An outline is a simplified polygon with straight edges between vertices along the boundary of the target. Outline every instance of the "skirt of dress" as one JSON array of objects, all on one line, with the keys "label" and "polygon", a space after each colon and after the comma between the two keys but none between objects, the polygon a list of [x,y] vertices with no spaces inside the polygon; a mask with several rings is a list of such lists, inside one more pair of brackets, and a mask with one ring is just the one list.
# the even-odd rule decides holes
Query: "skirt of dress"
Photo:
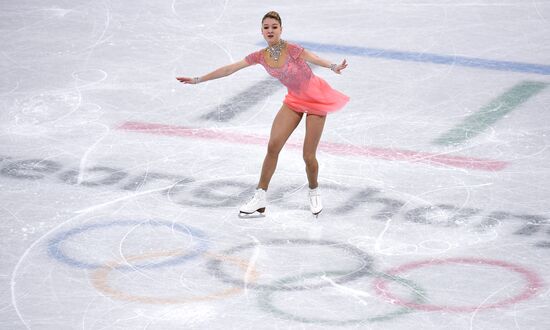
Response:
[{"label": "skirt of dress", "polygon": [[313,75],[309,81],[306,88],[303,88],[299,91],[293,91],[289,90],[283,102],[285,104],[294,111],[299,112],[319,115],[323,116],[341,109],[346,105],[349,100],[349,97],[342,93],[334,89],[324,80],[317,76]]}]

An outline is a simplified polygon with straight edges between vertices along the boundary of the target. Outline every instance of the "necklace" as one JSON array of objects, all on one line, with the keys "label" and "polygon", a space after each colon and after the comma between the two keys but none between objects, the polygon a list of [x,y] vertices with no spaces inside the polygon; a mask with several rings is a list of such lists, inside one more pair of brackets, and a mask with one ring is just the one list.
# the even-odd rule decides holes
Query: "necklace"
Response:
[{"label": "necklace", "polygon": [[273,46],[268,46],[266,49],[271,59],[272,58],[276,63],[279,60],[282,50],[286,44],[287,43],[283,40],[279,40],[281,41],[277,44]]}]

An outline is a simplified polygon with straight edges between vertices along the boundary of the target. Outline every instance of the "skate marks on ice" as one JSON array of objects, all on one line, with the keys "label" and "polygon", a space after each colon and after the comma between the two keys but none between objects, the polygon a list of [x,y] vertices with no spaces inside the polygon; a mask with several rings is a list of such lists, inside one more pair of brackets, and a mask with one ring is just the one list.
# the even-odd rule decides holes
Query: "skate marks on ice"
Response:
[{"label": "skate marks on ice", "polygon": [[[399,274],[413,271],[425,267],[439,267],[449,265],[453,267],[464,265],[482,269],[480,276],[488,276],[487,273],[491,273],[500,274],[492,277],[502,279],[507,277],[516,278],[513,283],[523,283],[523,287],[509,287],[510,283],[503,285],[498,284],[492,294],[485,297],[481,303],[469,306],[449,305],[439,305],[428,303],[416,303],[404,300],[393,294],[388,288],[389,282],[382,278],[377,279],[375,286],[377,293],[399,305],[406,306],[419,310],[430,311],[439,311],[465,313],[481,311],[482,310],[500,308],[515,304],[524,300],[529,299],[538,293],[544,286],[543,280],[537,273],[519,265],[503,261],[483,258],[460,258],[433,259],[405,264],[394,268],[387,271],[390,276],[394,276]],[[495,299],[495,296],[501,296],[500,299]],[[471,273],[475,273],[478,269],[474,269]],[[505,295],[501,295],[502,291],[507,293]]]},{"label": "skate marks on ice", "polygon": [[124,221],[115,221],[98,223],[80,226],[67,231],[58,233],[55,237],[50,240],[48,244],[48,251],[49,255],[61,262],[74,267],[88,269],[97,269],[102,265],[98,263],[91,263],[78,260],[66,254],[63,250],[64,242],[75,241],[74,237],[81,237],[87,233],[97,231],[106,233],[117,227],[129,227],[131,231],[136,230],[141,227],[147,226],[156,227],[164,227],[170,230],[170,232],[175,233],[193,238],[191,242],[194,246],[184,247],[192,252],[181,254],[175,254],[173,258],[156,263],[148,263],[144,265],[133,264],[131,268],[140,269],[154,268],[178,264],[194,258],[206,251],[208,247],[206,243],[205,236],[201,231],[188,226],[172,222],[148,220],[138,221],[122,220]]},{"label": "skate marks on ice", "polygon": [[[113,287],[111,283],[112,272],[119,270],[120,266],[129,262],[168,257],[178,257],[182,256],[182,252],[177,250],[175,251],[168,251],[158,252],[126,257],[120,261],[110,262],[100,267],[91,274],[91,280],[93,285],[97,290],[113,299],[118,300],[150,304],[169,305],[202,302],[223,299],[242,293],[247,287],[235,286],[218,291],[210,292],[205,292],[198,295],[189,295],[183,294],[179,296],[173,294],[165,297],[139,295],[131,290],[127,292],[121,289]],[[203,257],[209,260],[224,262],[231,264],[241,269],[245,276],[247,282],[255,282],[258,277],[257,271],[246,260],[222,255],[217,255],[210,253],[204,253]],[[185,289],[191,293],[195,293],[189,285],[185,285]],[[140,278],[133,278],[132,281],[139,282]],[[118,275],[128,277],[127,273]],[[143,286],[142,282],[138,285]]]},{"label": "skate marks on ice", "polygon": [[449,131],[444,133],[433,141],[434,144],[443,145],[458,145],[476,136],[493,125],[507,114],[547,87],[550,84],[534,81],[522,81],[514,86],[482,108],[477,112],[463,119],[463,121]]},{"label": "skate marks on ice", "polygon": [[[236,179],[204,180],[187,173],[168,173],[152,168],[142,171],[99,164],[81,169],[65,161],[52,159],[47,160],[36,157],[24,158],[0,155],[0,176],[20,182],[38,183],[58,185],[79,186],[83,189],[107,189],[114,192],[130,194],[120,200],[126,200],[142,194],[162,195],[173,204],[196,209],[208,209],[229,212],[237,217],[238,206],[254,192],[254,183]],[[550,233],[543,228],[550,222],[547,216],[540,214],[519,213],[512,210],[488,210],[445,203],[430,204],[420,201],[413,203],[408,195],[398,196],[393,192],[366,184],[352,185],[331,183],[322,185],[324,194],[332,196],[331,207],[326,207],[321,218],[326,219],[340,216],[357,218],[361,221],[373,220],[383,222],[389,220],[406,223],[414,223],[429,227],[450,229],[463,227],[473,234],[489,234],[509,225],[517,227],[509,233],[519,238],[534,240],[533,244],[537,247],[545,249],[550,245]],[[283,216],[286,211],[292,216],[308,215],[307,198],[302,183],[289,182],[290,186],[271,188],[268,198],[271,210],[276,210]],[[117,200],[108,199],[103,205],[117,204]],[[85,172],[85,180],[78,182],[77,178],[82,175],[81,171]],[[280,216],[274,215],[271,219],[276,219]]]},{"label": "skate marks on ice", "polygon": [[[420,163],[440,167],[446,167],[467,169],[485,171],[499,171],[504,169],[508,164],[503,161],[433,153],[422,152],[407,150],[400,150],[366,146],[359,146],[348,144],[325,142],[320,142],[319,146],[319,150],[330,154],[337,155],[375,158],[392,161],[405,161],[413,163]],[[243,134],[228,132],[221,130],[202,128],[194,128],[162,124],[137,122],[125,122],[118,126],[117,129],[133,132],[208,140],[221,141],[225,143],[229,143],[245,145],[267,145],[268,137],[255,135]],[[290,140],[285,144],[285,148],[302,149],[302,143]]]},{"label": "skate marks on ice", "polygon": [[[205,180],[190,173],[168,173],[150,167],[146,171],[97,164],[85,169],[85,180],[78,184],[79,170],[62,160],[1,156],[0,176],[18,183],[40,183],[55,187],[71,186],[86,191],[108,191],[133,195],[145,192],[191,213],[203,214],[203,218],[185,217],[172,220],[101,216],[93,215],[99,208],[90,209],[75,220],[61,226],[44,238],[47,243],[34,245],[14,274],[14,298],[22,316],[31,325],[55,311],[45,308],[43,315],[32,308],[37,303],[57,309],[72,306],[86,306],[93,300],[93,310],[101,310],[118,302],[149,305],[176,306],[217,301],[222,304],[238,304],[276,319],[311,324],[350,326],[370,322],[391,322],[419,310],[465,312],[472,312],[472,306],[488,306],[478,310],[505,309],[537,297],[543,285],[537,272],[519,263],[493,258],[450,260],[443,255],[452,247],[489,243],[495,245],[511,236],[522,241],[522,248],[535,252],[546,253],[548,219],[542,215],[517,213],[512,210],[486,210],[443,203],[431,204],[413,203],[407,195],[362,183],[356,177],[353,184],[347,184],[340,178],[323,185],[323,191],[333,197],[320,222],[306,221],[307,201],[303,183],[293,183],[270,190],[272,215],[258,221],[240,221],[235,215],[238,205],[253,192],[253,184],[239,179]],[[389,234],[380,241],[368,241],[371,235],[356,229],[363,227],[374,229],[386,225],[390,220],[393,230],[437,231],[440,238],[409,245],[412,249],[388,247],[395,243]],[[392,262],[381,267],[381,256],[400,256],[430,256],[431,263],[421,261],[414,265]],[[460,304],[448,300],[448,289],[459,282],[466,299]],[[258,232],[256,240],[234,239],[243,228]],[[211,220],[227,214],[231,217],[213,231]],[[220,236],[219,230],[237,235],[227,241],[213,239]],[[347,230],[353,237],[327,240],[326,233],[336,237]],[[36,275],[46,270],[51,274],[41,282],[36,282]],[[216,320],[216,312],[209,310],[204,320]],[[297,306],[313,306],[305,309],[294,309],[292,301],[302,301]],[[346,306],[341,315],[329,312],[339,310],[340,306]],[[306,233],[311,237],[290,237]],[[185,224],[193,218],[193,228]],[[312,227],[320,228],[318,233],[311,232]],[[437,274],[447,278],[449,282],[442,281]],[[468,286],[473,277],[477,285]],[[297,175],[290,181],[300,181]]]},{"label": "skate marks on ice", "polygon": [[267,78],[255,84],[251,87],[239,93],[220,105],[216,106],[216,109],[212,110],[201,117],[201,119],[219,122],[227,122],[233,119],[233,118],[255,106],[272,95],[281,88],[281,84],[277,81],[271,78]]},{"label": "skate marks on ice", "polygon": [[[478,258],[432,258],[425,261],[395,265],[390,269],[380,269],[378,257],[345,242],[299,238],[264,238],[225,243],[225,248],[204,244],[212,235],[207,228],[197,230],[180,221],[114,219],[94,217],[93,221],[56,231],[47,237],[47,243],[35,246],[48,251],[32,251],[33,258],[25,261],[15,279],[15,294],[21,314],[31,326],[40,314],[32,311],[33,304],[48,305],[55,298],[55,308],[70,308],[67,306],[86,306],[89,301],[95,302],[90,312],[116,307],[118,302],[145,305],[181,305],[214,302],[239,305],[261,314],[275,318],[299,323],[344,326],[375,322],[388,322],[417,311],[451,311],[457,313],[470,312],[474,307],[463,306],[447,295],[450,283],[463,289],[461,303],[471,303],[478,310],[503,309],[536,297],[544,284],[537,273],[521,265],[502,260]],[[36,284],[34,275],[41,270],[49,270],[51,276]],[[429,267],[440,267],[442,271],[432,272]],[[447,278],[447,282],[434,279],[438,277]],[[208,319],[215,319],[215,315],[209,315]],[[175,228],[177,236],[170,228]]]}]

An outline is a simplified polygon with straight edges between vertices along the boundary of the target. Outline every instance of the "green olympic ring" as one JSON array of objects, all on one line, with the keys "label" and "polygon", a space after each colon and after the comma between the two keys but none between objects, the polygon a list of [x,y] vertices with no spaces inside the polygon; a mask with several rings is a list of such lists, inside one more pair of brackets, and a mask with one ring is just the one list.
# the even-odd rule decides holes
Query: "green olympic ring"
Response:
[{"label": "green olympic ring", "polygon": [[[275,314],[284,319],[296,321],[304,323],[309,323],[322,324],[336,326],[343,326],[371,322],[386,321],[394,318],[414,311],[414,308],[402,307],[393,312],[381,315],[358,319],[340,320],[334,320],[309,318],[296,315],[289,313],[278,308],[273,303],[273,294],[280,291],[272,290],[264,290],[258,292],[258,299],[259,305],[264,311]],[[425,291],[417,285],[410,281],[399,277],[377,272],[370,272],[369,274],[374,277],[381,277],[398,283],[410,289],[413,293],[415,302],[419,304],[425,301]],[[307,273],[302,275],[287,277],[279,280],[278,283],[285,284],[303,280],[309,278],[327,276],[338,276],[348,274],[345,272],[332,271],[330,272],[321,272]]]}]

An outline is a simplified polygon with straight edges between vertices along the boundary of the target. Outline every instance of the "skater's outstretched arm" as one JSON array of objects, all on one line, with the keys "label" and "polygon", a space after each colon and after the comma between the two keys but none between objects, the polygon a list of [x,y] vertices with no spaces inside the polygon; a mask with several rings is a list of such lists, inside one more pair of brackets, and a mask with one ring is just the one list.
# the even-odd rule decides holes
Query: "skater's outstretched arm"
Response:
[{"label": "skater's outstretched arm", "polygon": [[341,64],[336,64],[332,63],[329,61],[320,57],[312,52],[308,51],[309,50],[304,49],[301,54],[300,57],[306,61],[323,67],[329,68],[333,71],[338,74],[340,74],[343,69],[347,68],[347,63],[345,59],[343,60]]},{"label": "skater's outstretched arm", "polygon": [[196,84],[200,82],[204,82],[210,80],[221,78],[232,74],[239,70],[240,70],[251,65],[243,59],[243,60],[221,67],[203,76],[197,77],[176,77],[177,80],[185,84]]}]

